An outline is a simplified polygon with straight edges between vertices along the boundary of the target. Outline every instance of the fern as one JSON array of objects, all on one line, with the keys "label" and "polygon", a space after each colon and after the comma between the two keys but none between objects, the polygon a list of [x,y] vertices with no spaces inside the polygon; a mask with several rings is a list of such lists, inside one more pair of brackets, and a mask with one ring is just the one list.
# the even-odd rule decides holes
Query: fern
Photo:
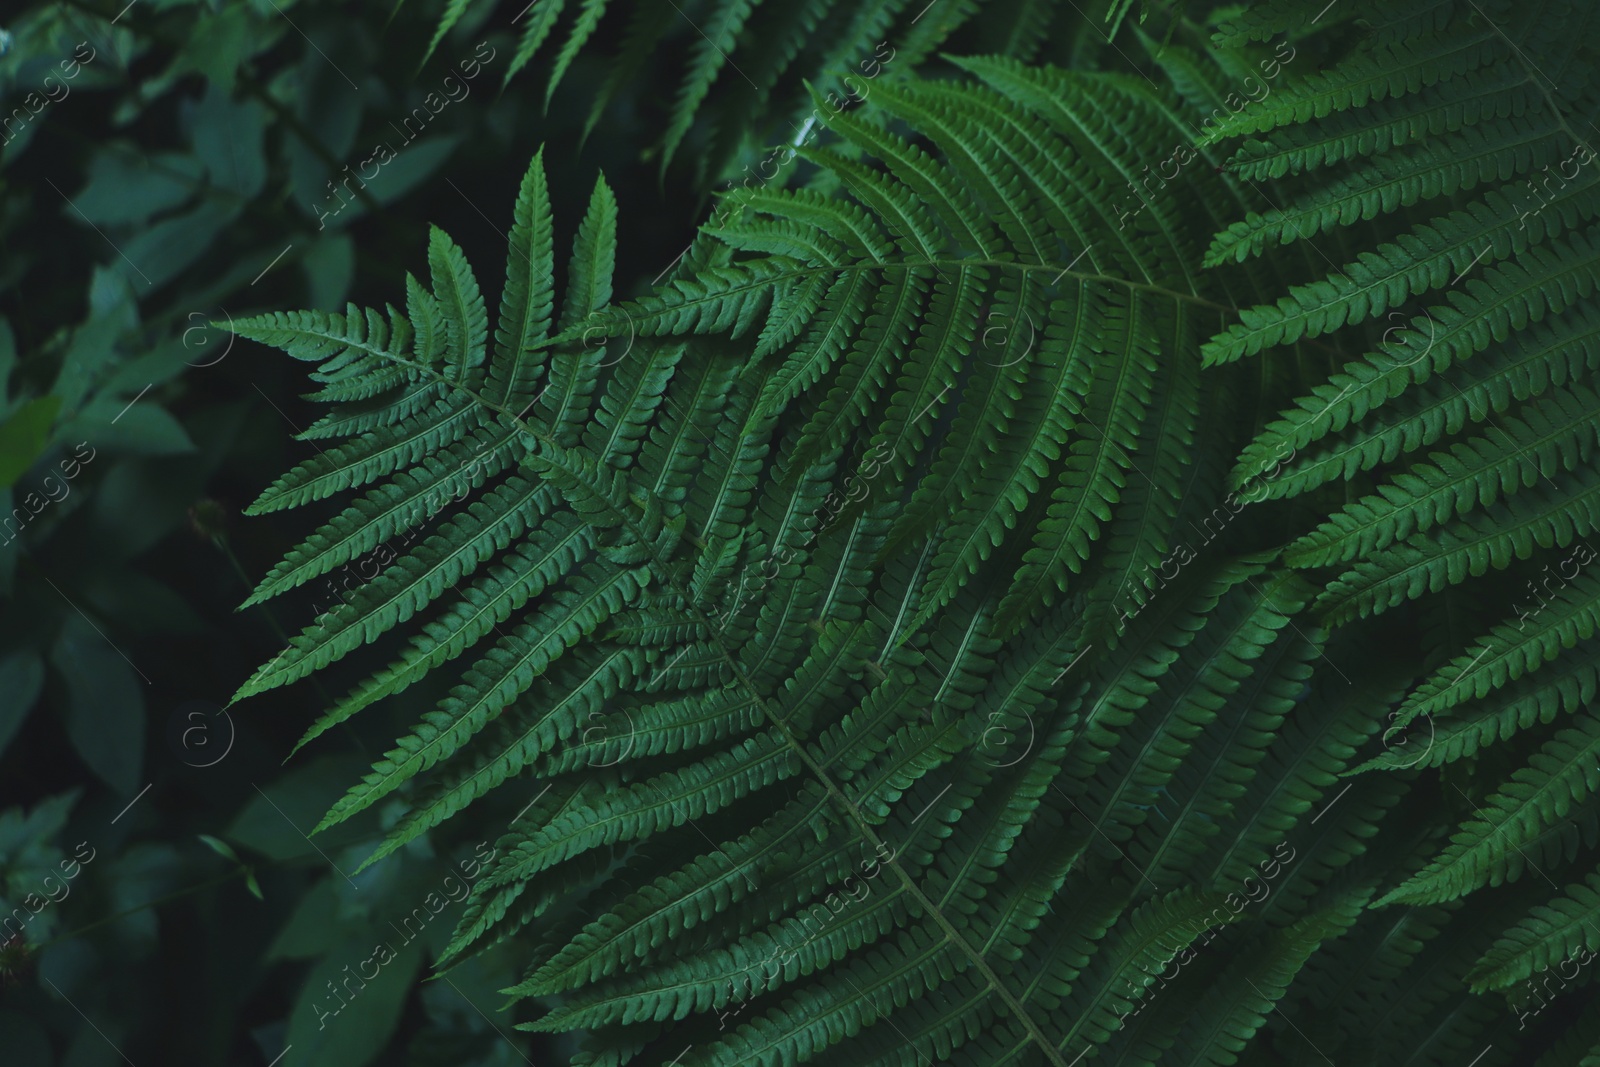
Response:
[{"label": "fern", "polygon": [[[1363,771],[1497,759],[1475,785],[1479,800],[1447,776],[1443,802],[1466,816],[1448,842],[1377,901],[1443,902],[1536,872],[1542,885],[1594,842],[1595,775],[1587,717],[1555,722],[1580,710],[1594,669],[1594,574],[1583,569],[1592,524],[1590,451],[1596,426],[1588,311],[1597,279],[1592,225],[1597,209],[1592,128],[1598,101],[1592,85],[1593,11],[1585,5],[1407,5],[1430,20],[1384,31],[1382,5],[1346,5],[1341,17],[1371,17],[1374,26],[1331,68],[1269,106],[1224,123],[1212,140],[1248,135],[1229,167],[1246,181],[1282,180],[1273,208],[1234,224],[1213,243],[1206,262],[1243,261],[1295,243],[1332,241],[1331,269],[1250,310],[1206,347],[1208,362],[1275,357],[1274,348],[1317,337],[1333,343],[1338,369],[1295,401],[1241,453],[1232,484],[1267,482],[1261,497],[1300,502],[1318,524],[1287,546],[1284,559],[1301,569],[1341,568],[1315,604],[1327,623],[1344,626],[1470,585],[1487,591],[1453,645],[1435,646],[1433,666],[1391,714],[1397,730],[1423,728],[1424,748],[1416,759],[1373,758]],[[1479,990],[1532,967],[1508,947],[1534,927],[1517,925],[1473,972]]]},{"label": "fern", "polygon": [[[758,185],[774,177],[763,170],[774,158],[762,145],[787,142],[785,166],[800,143],[809,143],[827,112],[814,108],[802,85],[814,84],[831,100],[863,101],[876,91],[879,79],[897,79],[934,60],[942,47],[979,21],[986,35],[1004,43],[999,53],[1024,60],[1090,26],[1110,41],[1137,7],[1136,22],[1165,7],[1131,0],[1100,0],[1077,9],[1034,0],[1019,5],[1001,0],[942,0],[937,6],[898,0],[841,3],[837,0],[801,0],[782,4],[750,0],[713,0],[703,3],[644,0],[625,5],[603,0],[542,0],[527,6],[447,0],[423,61],[469,16],[506,13],[516,36],[503,76],[506,85],[553,48],[543,80],[543,103],[546,110],[580,58],[598,50],[608,37],[621,43],[605,51],[609,73],[590,102],[583,132],[593,133],[607,108],[623,100],[630,107],[659,107],[637,82],[640,70],[657,54],[675,57],[660,77],[676,85],[665,97],[659,138],[647,151],[666,165],[690,146],[705,154],[697,162],[701,184],[755,179]],[[622,32],[607,34],[602,28],[613,24]]]},{"label": "fern", "polygon": [[[1517,184],[1559,158],[1592,113],[1586,13],[1556,0],[1524,6],[1371,2],[1323,14],[1268,2],[1223,21],[1206,56],[1187,22],[1138,71],[1089,74],[1000,56],[950,58],[954,79],[876,81],[868,106],[828,114],[826,143],[795,147],[812,180],[730,197],[665,284],[615,301],[617,208],[602,181],[579,222],[557,304],[554,212],[538,155],[518,191],[497,325],[459,248],[434,230],[427,285],[409,277],[406,311],[274,314],[236,328],[310,362],[331,410],[316,434],[344,438],[269,489],[258,511],[358,494],[267,577],[251,601],[281,595],[384,545],[394,558],[242,686],[236,700],[343,665],[358,679],[301,741],[414,686],[433,704],[322,821],[375,824],[374,863],[453,817],[509,821],[441,962],[504,945],[524,970],[508,993],[529,1030],[581,1034],[578,1063],[1078,1063],[1448,1062],[1488,1043],[1523,1049],[1507,1007],[1482,995],[1590,942],[1571,925],[1594,909],[1578,853],[1595,845],[1595,571],[1566,568],[1593,529],[1595,212],[1587,176],[1522,227],[1502,215]],[[1330,58],[1210,133],[1183,182],[1139,183],[1136,217],[1115,202],[1152,160],[1166,158],[1279,36]],[[735,40],[752,45],[766,6],[715,5],[665,138],[684,144]],[[909,9],[867,4],[823,53],[882,32]],[[556,64],[557,77],[600,17],[586,5]],[[929,50],[971,9],[953,5],[949,23],[907,33]],[[1571,888],[1553,901],[1527,870],[1561,870]],[[1426,747],[1397,758],[1394,733],[1426,726]],[[1550,93],[1540,66],[1571,73],[1575,89]],[[540,13],[527,31],[537,51],[558,15]],[[1398,639],[1417,646],[1416,662],[1376,655]],[[1275,422],[1237,417],[1256,405],[1287,405]],[[1404,307],[1404,328],[1379,340],[1382,317]],[[633,45],[660,29],[642,6]],[[787,64],[808,49],[770,42]]]},{"label": "fern", "polygon": [[[240,697],[302,677],[426,612],[408,653],[327,713],[312,734],[468,654],[454,690],[330,812],[324,826],[351,817],[420,774],[433,779],[372,859],[380,858],[529,766],[581,780],[588,768],[562,754],[597,708],[653,728],[648,741],[604,750],[627,785],[604,796],[580,789],[501,843],[504,858],[482,883],[452,953],[520,927],[518,902],[543,880],[570,893],[573,860],[608,851],[654,881],[649,912],[622,900],[632,931],[620,942],[612,919],[573,927],[566,951],[534,963],[520,993],[575,998],[540,1025],[594,1030],[724,1006],[763,945],[789,944],[808,900],[824,897],[856,849],[889,850],[881,899],[782,968],[792,983],[855,951],[854,979],[901,1006],[936,973],[974,978],[971,1012],[1012,1019],[1014,1048],[1064,1063],[1079,1031],[1061,1032],[980,946],[1001,937],[1018,963],[1067,870],[1009,904],[994,867],[1013,848],[1048,858],[1049,826],[1085,804],[1104,809],[1097,830],[1124,835],[1143,820],[1125,801],[1050,788],[1068,759],[1079,702],[1052,691],[1084,646],[1018,626],[1027,617],[1071,618],[1060,590],[1092,561],[1135,468],[1142,415],[1157,398],[1174,416],[1194,411],[1194,378],[1163,373],[1158,350],[1198,355],[1199,324],[1223,305],[1157,265],[1195,259],[1206,235],[1165,204],[1159,230],[1118,234],[1087,255],[1041,233],[1116,234],[1073,193],[1111,184],[1126,165],[1105,149],[1120,137],[1153,151],[1176,118],[1121,82],[975,59],[964,63],[995,88],[881,87],[876,99],[930,136],[932,150],[844,115],[836,129],[881,167],[807,150],[819,167],[838,162],[872,189],[853,202],[806,193],[762,194],[749,218],[707,229],[702,277],[599,317],[615,234],[603,186],[578,232],[560,335],[549,335],[549,280],[516,265],[551,262],[551,226],[539,159],[522,186],[494,351],[480,361],[484,316],[471,273],[436,235],[432,291],[411,301],[444,321],[443,344],[393,354],[405,388],[439,387],[438,415],[521,456],[534,481],[503,460],[480,464],[460,511],[240,689]],[[821,1022],[772,1006],[699,1055],[735,1061],[778,1039],[805,1046],[838,1025],[871,1030],[878,997],[814,1001]],[[1228,589],[1241,633],[1264,649],[1306,600],[1256,566],[1202,586],[1197,611]],[[1254,668],[1257,650],[1187,680],[1184,715],[1153,728],[1176,758]],[[691,824],[766,809],[775,785],[814,782],[756,826],[684,866],[652,843],[699,839]],[[1163,478],[1134,504],[1141,524],[1171,527],[1185,460],[1175,446],[1152,457]],[[368,430],[349,445],[353,484],[405,482],[424,454],[374,463],[386,434]],[[1004,769],[979,751],[994,719],[1023,709],[1033,722],[1035,744]],[[819,530],[819,504],[850,475],[844,457],[874,455],[882,471],[829,531]],[[961,366],[990,307],[1018,323],[1001,359]],[[634,352],[604,376],[577,338],[632,323]],[[324,329],[315,317],[245,321],[245,335],[299,346],[283,329]],[[738,881],[769,882],[782,870],[812,872],[781,900],[733,893]],[[761,600],[740,599],[736,577],[773,559],[776,584]],[[762,339],[734,389],[723,335]],[[927,463],[938,473],[895,519],[901,481]],[[1171,775],[1166,757],[1128,765],[1143,791]],[[679,921],[696,925],[685,955],[663,956],[663,935]],[[1224,779],[1246,760],[1209,746],[1196,755]],[[1025,457],[997,484],[991,452]],[[1015,697],[976,700],[992,677]],[[1109,1034],[1106,1000],[1086,1034]],[[339,537],[330,527],[296,559]],[[698,878],[715,862],[723,873],[705,889]],[[885,335],[908,346],[891,365]],[[684,431],[722,427],[709,443]],[[1165,626],[1143,638],[1168,648]],[[944,1026],[941,1041],[973,1040]]]}]

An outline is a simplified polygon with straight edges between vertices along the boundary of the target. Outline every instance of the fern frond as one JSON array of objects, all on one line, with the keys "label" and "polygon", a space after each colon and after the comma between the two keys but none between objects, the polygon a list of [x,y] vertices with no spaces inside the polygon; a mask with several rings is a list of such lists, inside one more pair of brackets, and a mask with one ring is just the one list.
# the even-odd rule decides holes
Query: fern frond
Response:
[{"label": "fern frond", "polygon": [[[1139,67],[1091,30],[1132,14],[1121,0],[1072,16],[1028,4],[706,0],[696,39],[654,0],[626,12],[592,0],[531,13],[512,71],[535,59],[565,15],[550,91],[616,15],[632,16],[624,53],[641,66],[662,40],[681,41],[658,158],[694,151],[711,172],[749,148],[767,120],[809,100],[823,145],[790,143],[806,180],[728,196],[665,281],[637,288],[617,256],[618,200],[597,181],[560,266],[542,154],[522,177],[492,336],[482,288],[457,245],[431,230],[426,283],[408,275],[406,309],[260,317],[247,329],[313,363],[332,445],[267,491],[256,511],[301,506],[353,489],[347,504],[265,578],[252,605],[360,561],[384,562],[240,688],[240,697],[341,669],[358,679],[301,743],[387,698],[414,723],[321,822],[381,827],[370,863],[469,820],[510,819],[440,962],[502,946],[521,970],[507,991],[531,1031],[582,1032],[583,1063],[1076,1064],[1299,1062],[1327,1042],[1341,1062],[1454,1062],[1471,1043],[1510,1034],[1504,1009],[1468,991],[1576,947],[1563,923],[1593,903],[1574,888],[1547,914],[1522,868],[1536,862],[1572,883],[1577,848],[1600,835],[1600,735],[1590,714],[1600,578],[1582,569],[1541,586],[1537,611],[1500,599],[1553,551],[1596,532],[1594,342],[1600,201],[1587,174],[1524,218],[1516,188],[1563,157],[1593,108],[1589,53],[1540,19],[1593,20],[1556,0],[1470,12],[1447,0],[1221,9],[1223,50],[1192,49],[1201,25],[1173,14],[1170,53],[1150,35]],[[1072,71],[997,56],[952,58],[937,81],[871,76],[870,102],[841,108],[817,68],[857,60],[860,42],[900,41],[911,66],[986,7],[1016,51],[1070,57]],[[1319,58],[1190,151],[1181,182],[1150,176],[1164,157],[1280,39]],[[1555,94],[1506,66],[1528,58],[1573,75]],[[1426,724],[1430,746],[1396,761],[1394,733]],[[1420,803],[1458,781],[1478,813]],[[606,76],[600,99],[621,101],[627,73]],[[1378,320],[1393,312],[1408,325],[1380,341]],[[1225,169],[1222,140],[1251,137]],[[738,88],[746,57],[771,60]]]},{"label": "fern frond", "polygon": [[1487,800],[1475,819],[1465,823],[1453,837],[1450,845],[1423,870],[1379,900],[1380,904],[1394,902],[1437,903],[1460,896],[1483,884],[1496,884],[1520,876],[1536,841],[1566,822],[1569,813],[1600,787],[1600,721],[1587,716],[1576,719],[1574,728],[1559,732]]},{"label": "fern frond", "polygon": [[1593,636],[1600,614],[1600,575],[1591,572],[1579,575],[1551,598],[1558,610],[1545,617],[1521,618],[1515,626],[1508,622],[1499,624],[1472,646],[1477,654],[1464,653],[1433,674],[1398,709],[1403,722],[1451,708],[1472,697],[1479,698],[1553,660],[1563,650]]},{"label": "fern frond", "polygon": [[1555,965],[1570,978],[1600,950],[1600,876],[1589,874],[1582,883],[1570,885],[1547,905],[1537,907],[1496,941],[1494,948],[1485,954],[1468,976],[1475,992],[1507,988],[1528,977],[1536,970],[1545,970]]}]

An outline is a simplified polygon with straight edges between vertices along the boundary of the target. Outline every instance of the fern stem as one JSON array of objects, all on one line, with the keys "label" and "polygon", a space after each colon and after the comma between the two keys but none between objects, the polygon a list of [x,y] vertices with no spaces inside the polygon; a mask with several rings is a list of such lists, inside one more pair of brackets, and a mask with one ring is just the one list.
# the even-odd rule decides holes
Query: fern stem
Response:
[{"label": "fern stem", "polygon": [[[854,823],[863,840],[880,852],[884,843],[863,815],[778,717],[729,649],[710,618],[688,593],[677,576],[658,555],[653,539],[637,525],[632,515],[611,505],[610,510],[648,552],[656,570],[688,607],[691,617],[710,632],[718,653],[799,761],[811,772],[840,810]],[[917,901],[944,933],[946,939],[960,949],[1046,1057],[1055,1067],[1070,1067],[1009,989],[1005,987],[988,963],[915,882],[895,858],[888,861],[908,895]],[[568,450],[555,439],[533,427],[505,405],[487,399],[476,390],[430,366],[418,364],[386,352],[384,357],[422,372],[462,392],[482,406],[512,420],[518,428],[560,453]],[[596,494],[600,500],[610,506],[609,498]]]}]

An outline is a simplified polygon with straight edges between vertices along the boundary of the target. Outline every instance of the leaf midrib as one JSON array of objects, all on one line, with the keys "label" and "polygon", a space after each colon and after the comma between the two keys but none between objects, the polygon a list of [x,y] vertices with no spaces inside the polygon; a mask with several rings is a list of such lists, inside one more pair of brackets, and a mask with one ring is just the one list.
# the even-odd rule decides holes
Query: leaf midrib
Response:
[{"label": "leaf midrib", "polygon": [[[1029,1037],[1055,1067],[1070,1067],[1061,1054],[981,955],[915,883],[896,858],[887,863],[907,891],[943,931],[945,938],[958,948],[1000,998]],[[854,822],[863,839],[878,851],[884,845],[870,823],[790,731],[786,723],[775,713],[718,634],[713,632],[712,641],[736,678],[760,705],[773,728],[795,756],[825,789],[828,796]],[[710,619],[692,600],[677,574],[666,566],[653,539],[640,528],[632,514],[618,509],[606,498],[600,497],[626,528],[648,552],[655,569],[678,594],[698,621],[710,630]],[[514,421],[523,431],[563,454],[567,449],[502,406],[491,402],[463,382],[451,382],[433,368],[421,366],[399,357],[389,357],[444,381],[447,385],[468,395],[476,403]]]}]

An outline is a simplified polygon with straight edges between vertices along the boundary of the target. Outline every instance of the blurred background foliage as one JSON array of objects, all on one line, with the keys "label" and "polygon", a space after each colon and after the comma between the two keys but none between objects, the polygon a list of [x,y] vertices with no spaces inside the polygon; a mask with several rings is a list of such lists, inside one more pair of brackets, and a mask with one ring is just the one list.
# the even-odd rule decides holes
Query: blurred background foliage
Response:
[{"label": "blurred background foliage", "polygon": [[[348,880],[393,808],[354,832],[303,837],[344,785],[416,710],[408,701],[372,731],[346,731],[283,765],[311,710],[298,696],[224,716],[226,696],[332,593],[316,589],[282,617],[233,610],[296,532],[268,518],[238,523],[239,508],[309,446],[291,440],[310,420],[296,368],[209,325],[278,306],[332,307],[397,291],[435,221],[481,252],[504,244],[498,211],[538,142],[578,158],[578,116],[502,86],[508,31],[469,18],[419,67],[439,9],[279,2],[118,2],[40,4],[0,20],[0,516],[0,819],[1,1061],[11,1067],[136,1063],[267,1064],[293,1045],[285,1064],[516,1064],[547,1052],[494,1014],[512,974],[503,961],[481,960],[427,983],[421,965],[439,951],[461,907],[444,885],[479,842],[442,837]],[[589,139],[580,166],[557,170],[557,201],[577,202],[602,166],[634,209],[631,239],[642,260],[687,243],[703,199],[681,180],[640,165],[625,105],[603,135]],[[330,990],[386,941],[398,951],[356,997]],[[331,192],[383,142],[397,149],[372,180]],[[585,59],[570,72],[578,92],[605,72]],[[395,131],[434,92],[433,110]]]},{"label": "blurred background foliage", "polygon": [[[448,229],[475,263],[499,259],[517,180],[537,146],[546,143],[559,226],[603,169],[620,200],[622,288],[648,286],[685,248],[713,193],[750,169],[806,109],[806,82],[826,90],[841,77],[826,23],[809,60],[786,45],[779,3],[740,39],[745,63],[782,52],[783,69],[742,82],[723,73],[686,130],[671,130],[685,54],[667,47],[615,63],[638,5],[605,11],[580,49],[548,48],[508,81],[526,34],[515,4],[295,2],[291,0],[74,0],[11,6],[0,23],[0,733],[0,1045],[5,1065],[196,1064],[294,1064],[517,1064],[560,1052],[495,1015],[512,963],[492,953],[424,982],[460,910],[447,887],[481,845],[457,822],[355,878],[348,877],[401,812],[403,797],[311,843],[305,836],[338,793],[436,697],[422,687],[283,762],[317,708],[282,690],[227,714],[226,695],[340,592],[330,584],[272,609],[234,610],[305,525],[304,516],[237,521],[242,507],[312,446],[293,440],[313,419],[299,368],[212,325],[269,309],[380,304],[422,266],[428,223]],[[912,53],[927,74],[940,50],[1000,52],[1067,63],[1105,45],[1101,18],[1127,1],[1082,6],[946,0]],[[881,3],[860,30],[886,40],[916,24],[923,4]],[[338,984],[386,942],[397,950],[358,994],[340,996]],[[491,841],[516,810],[485,811]],[[868,76],[910,74],[913,62],[889,60]],[[566,61],[558,89],[546,99],[554,61]]]}]

